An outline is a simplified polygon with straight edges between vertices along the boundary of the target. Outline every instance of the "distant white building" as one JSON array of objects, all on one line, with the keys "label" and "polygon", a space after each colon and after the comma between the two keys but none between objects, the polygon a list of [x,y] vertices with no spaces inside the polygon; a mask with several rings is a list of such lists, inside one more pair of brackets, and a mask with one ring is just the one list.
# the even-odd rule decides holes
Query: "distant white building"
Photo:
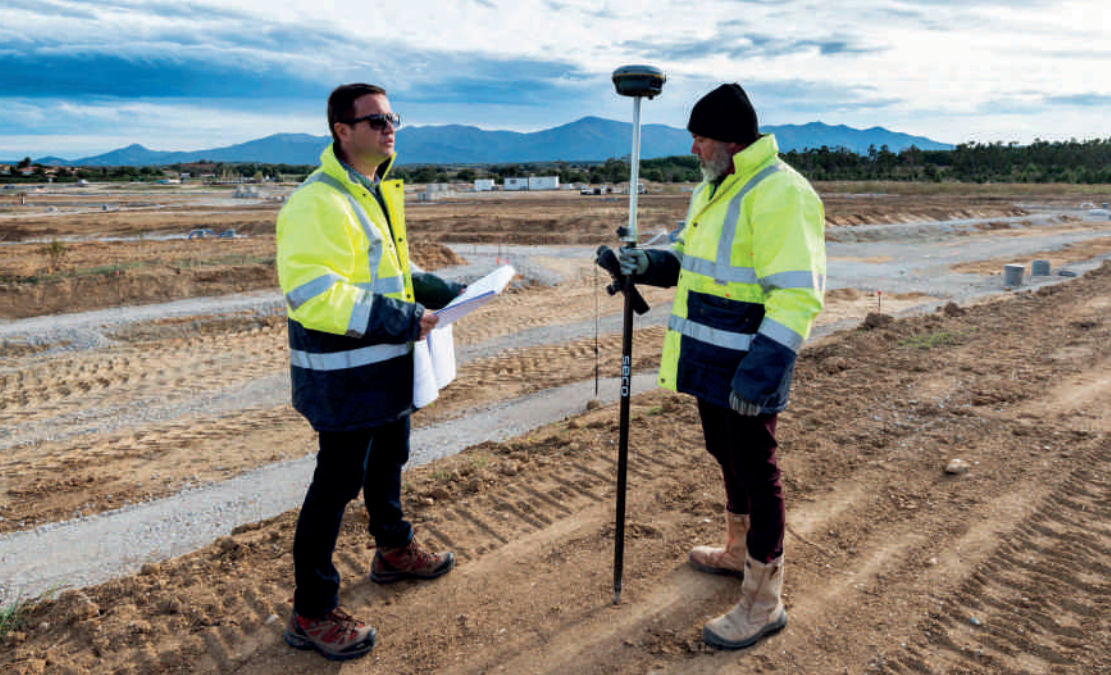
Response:
[{"label": "distant white building", "polygon": [[495,179],[474,179],[474,191],[479,192],[490,191],[494,190],[495,183]]},{"label": "distant white building", "polygon": [[559,178],[557,174],[556,176],[534,176],[528,178],[528,190],[559,190]]},{"label": "distant white building", "polygon": [[508,191],[512,191],[529,190],[529,179],[522,177],[506,177],[504,180],[504,189]]},{"label": "distant white building", "polygon": [[424,191],[418,194],[418,201],[426,202],[429,201],[436,201],[453,196],[454,192],[451,185],[446,183],[429,183]]}]

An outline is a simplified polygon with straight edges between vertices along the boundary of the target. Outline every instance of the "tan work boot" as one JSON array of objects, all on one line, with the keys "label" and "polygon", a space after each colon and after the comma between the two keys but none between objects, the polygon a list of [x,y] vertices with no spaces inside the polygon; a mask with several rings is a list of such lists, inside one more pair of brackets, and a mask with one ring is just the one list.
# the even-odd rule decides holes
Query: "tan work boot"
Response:
[{"label": "tan work boot", "polygon": [[724,548],[716,548],[708,546],[699,546],[692,548],[689,554],[689,564],[696,570],[707,573],[740,577],[744,577],[744,565],[747,552],[746,539],[751,517],[747,514],[735,514],[725,511],[726,527],[726,543]]},{"label": "tan work boot", "polygon": [[453,568],[455,561],[453,553],[449,552],[433,553],[423,548],[413,538],[407,546],[399,548],[378,548],[372,561],[370,578],[373,582],[381,584],[391,583],[405,579],[419,579],[424,580],[433,579],[448,573]]},{"label": "tan work boot", "polygon": [[781,600],[784,562],[783,555],[766,564],[759,562],[747,555],[741,599],[731,611],[708,622],[703,629],[703,639],[707,644],[726,649],[741,649],[751,646],[765,636],[781,630],[787,623],[787,615]]}]

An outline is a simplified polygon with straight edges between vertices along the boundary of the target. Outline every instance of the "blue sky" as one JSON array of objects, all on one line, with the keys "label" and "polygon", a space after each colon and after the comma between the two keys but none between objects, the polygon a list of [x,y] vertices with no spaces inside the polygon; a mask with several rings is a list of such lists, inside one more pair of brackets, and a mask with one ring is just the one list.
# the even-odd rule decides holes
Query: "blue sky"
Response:
[{"label": "blue sky", "polygon": [[197,150],[239,143],[275,133],[326,134],[325,103],[329,90],[341,82],[363,81],[383,85],[408,125],[464,124],[489,129],[532,131],[561,125],[588,115],[631,121],[632,104],[614,93],[609,75],[619,66],[644,62],[659,67],[669,75],[662,96],[642,104],[642,122],[683,127],[696,98],[723,81],[739,81],[751,95],[762,125],[823,123],[865,128],[876,126],[950,143],[1111,138],[1111,40],[1111,12],[1105,0],[983,0],[895,2],[856,0],[643,0],[634,3],[593,0],[403,0],[393,2],[108,0],[0,0],[0,159],[53,155],[74,160],[138,142],[154,150]]}]

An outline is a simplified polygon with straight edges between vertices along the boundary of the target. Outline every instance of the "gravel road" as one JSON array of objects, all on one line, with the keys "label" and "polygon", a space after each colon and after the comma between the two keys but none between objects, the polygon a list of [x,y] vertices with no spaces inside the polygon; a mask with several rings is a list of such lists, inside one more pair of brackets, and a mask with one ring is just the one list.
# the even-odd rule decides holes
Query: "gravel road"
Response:
[{"label": "gravel road", "polygon": [[[0,537],[0,605],[62,586],[84,586],[134,572],[142,563],[179,555],[209,543],[240,524],[257,521],[298,506],[314,464],[312,455],[259,469],[219,483],[191,488],[166,499]],[[954,274],[947,269],[955,263],[1027,255],[1102,236],[1111,238],[1111,229],[1053,232],[1045,229],[1060,212],[1049,212],[1034,218],[1012,219],[1010,236],[961,236],[981,223],[974,221],[846,228],[830,232],[828,286],[895,293],[920,292],[958,304],[1005,291],[999,277]],[[167,317],[250,312],[266,315],[284,311],[281,297],[274,292],[179,301],[165,304],[0,322],[0,340],[15,338],[38,344],[65,344],[54,349],[92,349],[109,344],[108,336],[125,324]],[[594,397],[592,380],[498,404],[461,418],[414,431],[415,465],[448,455],[485,440],[502,440],[582,410],[582,403]],[[105,409],[89,414],[61,434],[100,433],[141,420],[168,420],[188,414],[209,413],[280,404],[289,400],[289,376],[271,376],[180,403],[153,404],[142,410]],[[469,282],[494,268],[496,255],[516,266],[530,284],[558,284],[561,274],[537,262],[541,258],[593,257],[593,247],[522,247],[463,245],[455,251],[475,262],[440,272],[450,278]],[[594,320],[528,330],[457,349],[457,358],[462,364],[510,348],[563,342],[593,334]],[[0,431],[0,447],[60,438],[56,425],[30,424]],[[637,321],[638,328],[665,323],[668,307],[658,307]],[[617,333],[621,326],[620,314],[610,314],[598,320],[602,333]],[[617,382],[604,380],[600,389],[602,401],[616,400]],[[1081,275],[1110,256],[1106,254],[1067,269]],[[637,376],[633,390],[644,391],[655,385],[653,373]],[[1030,287],[1067,281],[1065,276],[1027,278]],[[1069,211],[1091,222],[1107,222],[1106,216]],[[827,325],[814,332],[820,336],[845,326]],[[909,311],[931,311],[939,302],[933,301]]]}]

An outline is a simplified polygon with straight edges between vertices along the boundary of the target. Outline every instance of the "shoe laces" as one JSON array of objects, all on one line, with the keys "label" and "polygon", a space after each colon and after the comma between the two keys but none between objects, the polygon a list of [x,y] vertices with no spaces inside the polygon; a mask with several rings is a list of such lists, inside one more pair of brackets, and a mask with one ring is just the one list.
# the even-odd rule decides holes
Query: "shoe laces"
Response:
[{"label": "shoe laces", "polygon": [[412,540],[407,548],[407,552],[413,557],[414,561],[417,566],[422,566],[428,563],[433,558],[432,554],[423,548],[419,543],[414,540]]},{"label": "shoe laces", "polygon": [[336,607],[324,617],[325,619],[334,625],[336,630],[341,636],[345,636],[351,633],[355,633],[361,625],[361,623],[341,608]]}]

